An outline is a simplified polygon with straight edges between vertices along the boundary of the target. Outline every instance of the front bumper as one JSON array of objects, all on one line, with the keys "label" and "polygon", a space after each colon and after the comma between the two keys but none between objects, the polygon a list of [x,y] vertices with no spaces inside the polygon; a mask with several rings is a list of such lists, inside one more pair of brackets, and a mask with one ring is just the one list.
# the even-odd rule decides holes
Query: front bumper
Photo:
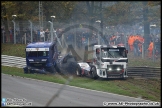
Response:
[{"label": "front bumper", "polygon": [[44,69],[40,69],[29,67],[24,67],[23,70],[24,68],[24,73],[37,73],[46,74],[47,73]]},{"label": "front bumper", "polygon": [[127,73],[126,69],[123,69],[119,71],[116,70],[108,71],[108,69],[97,69],[97,75],[102,78],[124,78],[128,77],[127,74]]}]

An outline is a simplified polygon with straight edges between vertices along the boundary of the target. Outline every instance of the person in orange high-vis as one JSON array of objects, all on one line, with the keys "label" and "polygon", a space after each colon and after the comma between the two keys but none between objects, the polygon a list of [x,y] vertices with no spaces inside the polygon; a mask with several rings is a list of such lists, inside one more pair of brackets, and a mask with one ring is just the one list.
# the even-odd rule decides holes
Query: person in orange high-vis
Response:
[{"label": "person in orange high-vis", "polygon": [[129,43],[130,36],[128,36],[127,40],[128,46],[129,51],[130,49],[130,41]]},{"label": "person in orange high-vis", "polygon": [[151,58],[152,58],[153,46],[153,42],[151,40],[148,48],[148,57]]},{"label": "person in orange high-vis", "polygon": [[131,36],[130,36],[128,41],[129,43],[130,51],[133,51],[133,44],[135,39],[133,35]]},{"label": "person in orange high-vis", "polygon": [[142,45],[144,42],[144,38],[143,37],[139,35],[138,38],[138,40],[141,42],[138,44],[140,51],[141,55],[142,53]]}]

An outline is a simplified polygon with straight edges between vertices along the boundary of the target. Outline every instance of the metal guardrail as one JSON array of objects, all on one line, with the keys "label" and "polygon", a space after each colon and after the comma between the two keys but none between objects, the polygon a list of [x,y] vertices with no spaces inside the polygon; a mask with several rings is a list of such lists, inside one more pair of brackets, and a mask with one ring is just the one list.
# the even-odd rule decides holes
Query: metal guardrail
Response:
[{"label": "metal guardrail", "polygon": [[150,67],[144,66],[146,67],[128,67],[128,76],[136,78],[161,78],[161,68],[159,67]]},{"label": "metal guardrail", "polygon": [[1,65],[7,66],[14,67],[22,68],[26,66],[26,59],[21,57],[11,56],[5,55],[1,55],[1,59],[2,61]]},{"label": "metal guardrail", "polygon": [[[138,78],[159,78],[157,79],[161,78],[161,67],[148,67],[144,66],[146,67],[128,67],[128,75],[129,77]],[[2,61],[1,65],[7,66],[14,67],[22,68],[26,66],[26,60],[25,58],[13,56],[1,55],[1,59]]]}]

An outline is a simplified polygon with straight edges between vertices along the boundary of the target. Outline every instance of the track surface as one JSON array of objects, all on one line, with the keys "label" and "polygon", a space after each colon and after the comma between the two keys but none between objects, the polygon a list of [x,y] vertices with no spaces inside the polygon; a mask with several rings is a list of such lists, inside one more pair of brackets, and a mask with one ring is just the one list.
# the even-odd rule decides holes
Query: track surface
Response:
[{"label": "track surface", "polygon": [[[50,100],[53,95],[57,93],[63,85],[49,82],[31,79],[14,76],[3,74],[1,74],[2,84],[2,88],[1,92],[2,98],[16,98],[21,99],[25,98],[27,101],[28,102],[32,102],[32,106],[46,106],[47,102]],[[134,98],[126,96],[118,95],[115,94],[102,92],[91,90],[75,87],[69,86],[67,84],[58,97],[55,98],[49,106],[103,106],[103,102],[122,102],[120,101],[127,102],[125,101],[132,102],[147,102],[149,101],[138,98]]]}]

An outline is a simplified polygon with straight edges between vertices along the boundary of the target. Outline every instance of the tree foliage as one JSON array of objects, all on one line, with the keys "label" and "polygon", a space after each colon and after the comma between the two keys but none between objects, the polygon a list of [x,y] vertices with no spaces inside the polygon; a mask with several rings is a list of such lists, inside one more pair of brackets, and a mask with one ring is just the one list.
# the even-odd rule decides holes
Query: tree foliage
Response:
[{"label": "tree foliage", "polygon": [[[6,17],[10,20],[12,20],[12,15],[17,15],[18,19],[29,20],[34,20],[34,21],[39,19],[39,1],[2,1],[1,5],[1,9],[3,8],[7,9],[6,10],[6,16],[3,9],[1,15],[3,16],[1,17]],[[63,1],[42,1],[43,15],[45,19],[49,20],[51,18],[49,17],[53,15],[58,16],[55,18],[59,21],[60,20],[64,20],[70,17],[72,11],[74,6],[75,6],[76,2],[72,2],[68,1],[67,2]]]},{"label": "tree foliage", "polygon": [[[71,20],[76,21],[90,21],[91,23],[95,23],[95,19],[96,20],[100,19],[101,13],[102,11],[103,13],[103,20],[105,25],[129,24],[130,25],[135,23],[142,22],[143,14],[143,10],[144,8],[141,1],[131,1],[127,2],[123,1],[117,1],[111,5],[112,1],[104,2],[103,5],[104,5],[101,10],[100,6],[100,2],[98,1],[81,1],[83,2],[75,1],[42,1],[43,17],[45,21],[51,20],[51,16],[54,15],[56,16],[55,21],[58,22],[67,22]],[[12,15],[17,15],[16,21],[17,20],[25,20],[38,21],[39,19],[39,1],[2,1],[1,4],[1,20],[9,21],[13,20]],[[152,22],[156,22],[159,21],[161,15],[160,10],[161,12],[161,6],[160,1],[148,1],[146,6],[148,7],[148,21]]]}]

